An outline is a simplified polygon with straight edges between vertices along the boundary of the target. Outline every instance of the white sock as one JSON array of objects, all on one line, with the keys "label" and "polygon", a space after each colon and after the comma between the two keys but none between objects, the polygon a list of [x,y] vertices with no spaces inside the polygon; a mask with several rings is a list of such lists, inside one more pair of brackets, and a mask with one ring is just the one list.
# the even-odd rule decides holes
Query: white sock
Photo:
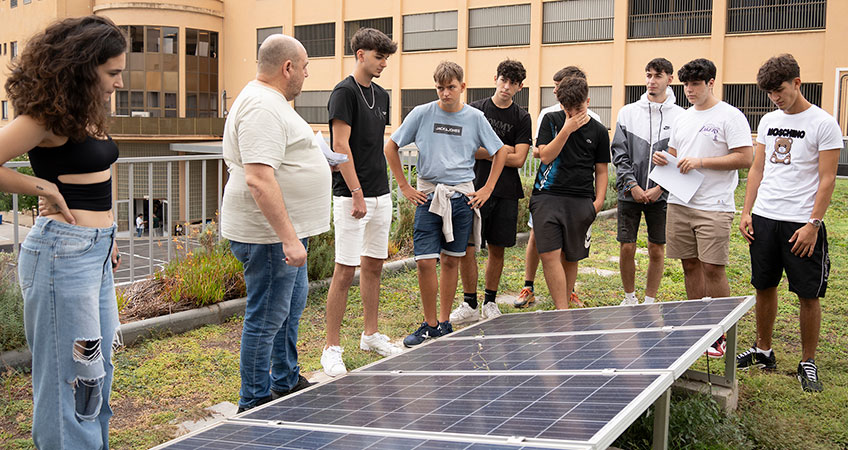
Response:
[{"label": "white sock", "polygon": [[759,347],[755,347],[757,352],[765,355],[769,355],[770,354],[772,350],[770,349],[760,349]]},{"label": "white sock", "polygon": [[625,292],[625,299],[628,300],[634,301],[638,299],[636,299],[635,291],[633,292]]},{"label": "white sock", "polygon": [[646,295],[644,301],[645,304],[648,304],[655,303],[656,300],[655,297],[651,297]]}]

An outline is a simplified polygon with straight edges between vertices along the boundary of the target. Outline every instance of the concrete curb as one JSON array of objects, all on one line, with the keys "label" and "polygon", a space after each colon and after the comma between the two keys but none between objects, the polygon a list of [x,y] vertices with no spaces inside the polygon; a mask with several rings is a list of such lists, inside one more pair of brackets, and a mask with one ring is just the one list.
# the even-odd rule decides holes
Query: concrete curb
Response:
[{"label": "concrete curb", "polygon": [[[120,325],[124,345],[132,345],[145,339],[165,333],[179,334],[205,325],[222,323],[235,315],[243,315],[246,303],[246,298],[241,298],[218,303],[208,306],[142,320]],[[31,354],[27,348],[0,353],[0,367],[22,368],[31,366]],[[416,265],[413,257],[384,264],[383,269],[383,275],[414,269]],[[332,278],[309,282],[309,290],[328,288]],[[596,219],[607,219],[615,216],[615,208],[599,212]],[[526,244],[529,238],[529,232],[521,232],[516,235],[516,243],[522,245]],[[354,275],[354,284],[359,284],[359,270]]]}]

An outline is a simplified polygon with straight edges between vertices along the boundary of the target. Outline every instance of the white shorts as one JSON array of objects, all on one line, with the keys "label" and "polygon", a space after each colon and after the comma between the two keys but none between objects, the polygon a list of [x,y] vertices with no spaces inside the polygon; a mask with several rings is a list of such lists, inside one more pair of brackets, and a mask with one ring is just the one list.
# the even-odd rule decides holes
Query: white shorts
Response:
[{"label": "white shorts", "polygon": [[365,201],[367,213],[362,219],[356,219],[351,214],[353,200],[349,197],[333,196],[333,215],[335,234],[335,262],[347,266],[360,266],[360,257],[365,256],[377,259],[386,259],[388,255],[388,240],[392,217],[392,207],[391,194],[387,194],[377,197],[366,197]]}]

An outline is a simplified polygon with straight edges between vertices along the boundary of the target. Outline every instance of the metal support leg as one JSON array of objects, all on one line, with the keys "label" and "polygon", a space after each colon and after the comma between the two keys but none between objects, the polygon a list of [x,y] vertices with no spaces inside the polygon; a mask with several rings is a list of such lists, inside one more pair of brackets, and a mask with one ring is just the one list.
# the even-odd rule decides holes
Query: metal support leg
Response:
[{"label": "metal support leg", "polygon": [[729,388],[733,388],[735,384],[735,378],[736,364],[735,359],[737,348],[737,324],[733,324],[725,334],[726,338],[725,365],[725,372],[723,376],[713,374],[709,375],[706,373],[692,369],[688,369],[683,375],[683,377],[692,380],[699,381]]},{"label": "metal support leg", "polygon": [[654,403],[653,443],[652,450],[668,450],[668,445],[669,413],[670,409],[670,396],[671,390],[667,389]]}]

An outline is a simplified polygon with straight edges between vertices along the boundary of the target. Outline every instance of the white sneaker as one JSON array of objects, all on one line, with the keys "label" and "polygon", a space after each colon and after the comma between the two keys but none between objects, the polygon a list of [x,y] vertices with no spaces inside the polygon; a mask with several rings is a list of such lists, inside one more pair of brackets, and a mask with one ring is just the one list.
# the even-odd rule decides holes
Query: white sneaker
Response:
[{"label": "white sneaker", "polygon": [[495,302],[490,302],[484,304],[482,308],[482,319],[490,319],[495,318],[502,315],[499,308]]},{"label": "white sneaker", "polygon": [[335,377],[347,373],[345,365],[342,359],[343,348],[339,346],[331,346],[324,349],[320,360],[325,374],[331,377]]},{"label": "white sneaker", "polygon": [[363,331],[360,341],[360,348],[365,351],[374,351],[383,356],[390,356],[401,353],[402,349],[391,343],[389,337],[378,332],[376,332],[372,335],[366,336]]},{"label": "white sneaker", "polygon": [[473,308],[466,302],[462,302],[462,304],[450,313],[449,321],[454,325],[457,325],[470,322],[475,322],[480,319],[480,315],[477,309]]},{"label": "white sneaker", "polygon": [[656,302],[656,299],[650,299],[647,297],[646,296],[642,304],[651,304]]},{"label": "white sneaker", "polygon": [[638,305],[639,303],[638,298],[634,296],[632,297],[625,296],[624,300],[619,304],[622,306],[627,306]]}]

